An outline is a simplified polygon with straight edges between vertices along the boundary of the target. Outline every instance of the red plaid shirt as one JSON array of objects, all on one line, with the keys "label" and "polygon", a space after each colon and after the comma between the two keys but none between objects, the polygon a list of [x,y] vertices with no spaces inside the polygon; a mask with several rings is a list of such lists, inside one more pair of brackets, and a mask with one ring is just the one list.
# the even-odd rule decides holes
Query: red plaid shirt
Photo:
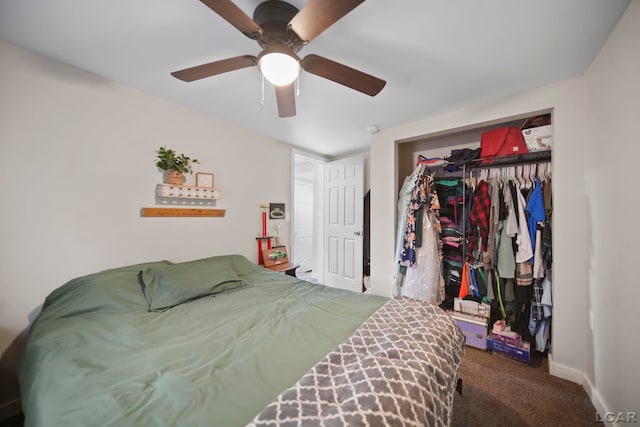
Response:
[{"label": "red plaid shirt", "polygon": [[489,194],[489,185],[483,180],[478,184],[473,196],[472,204],[469,215],[470,229],[470,238],[468,248],[469,258],[471,258],[472,251],[478,249],[478,238],[482,237],[482,251],[487,251],[487,246],[489,230],[490,210],[491,202]]}]

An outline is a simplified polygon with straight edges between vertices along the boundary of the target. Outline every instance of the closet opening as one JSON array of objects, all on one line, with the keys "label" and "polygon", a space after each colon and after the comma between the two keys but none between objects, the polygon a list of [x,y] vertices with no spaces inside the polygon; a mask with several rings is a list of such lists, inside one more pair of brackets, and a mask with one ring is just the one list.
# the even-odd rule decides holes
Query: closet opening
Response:
[{"label": "closet opening", "polygon": [[[552,112],[548,110],[500,120],[435,135],[414,138],[410,141],[399,142],[397,147],[398,209],[396,215],[396,269],[394,294],[426,300],[450,312],[467,337],[467,345],[499,354],[529,364],[532,356],[544,357],[552,351],[552,263],[551,254],[552,194],[551,190]],[[521,139],[518,154],[479,159],[489,151],[481,148],[481,140],[487,141],[487,135],[498,133],[507,128],[515,131],[514,135]]]}]

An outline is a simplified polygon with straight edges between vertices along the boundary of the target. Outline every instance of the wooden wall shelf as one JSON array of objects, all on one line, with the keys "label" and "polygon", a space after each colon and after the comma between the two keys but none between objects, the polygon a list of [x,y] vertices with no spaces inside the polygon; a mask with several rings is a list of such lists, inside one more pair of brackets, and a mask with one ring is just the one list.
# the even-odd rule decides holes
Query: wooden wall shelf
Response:
[{"label": "wooden wall shelf", "polygon": [[141,209],[141,216],[144,217],[225,217],[225,210],[223,209],[188,208],[174,208],[152,207]]}]

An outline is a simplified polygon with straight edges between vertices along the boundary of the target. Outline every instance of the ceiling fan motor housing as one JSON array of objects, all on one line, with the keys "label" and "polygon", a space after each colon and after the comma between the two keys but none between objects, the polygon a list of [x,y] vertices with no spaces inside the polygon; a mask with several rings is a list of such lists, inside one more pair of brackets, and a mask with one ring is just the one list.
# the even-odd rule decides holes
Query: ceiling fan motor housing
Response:
[{"label": "ceiling fan motor housing", "polygon": [[295,54],[304,44],[295,33],[289,30],[289,23],[299,10],[294,6],[286,2],[279,0],[267,0],[258,5],[254,11],[253,16],[254,22],[260,26],[264,31],[261,37],[257,40],[262,48],[269,48],[272,44],[289,46]]}]

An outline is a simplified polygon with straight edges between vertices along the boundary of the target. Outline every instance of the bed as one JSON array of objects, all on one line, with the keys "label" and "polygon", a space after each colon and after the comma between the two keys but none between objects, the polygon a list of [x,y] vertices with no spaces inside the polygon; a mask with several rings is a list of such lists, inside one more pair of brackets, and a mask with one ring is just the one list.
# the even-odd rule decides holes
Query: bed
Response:
[{"label": "bed", "polygon": [[389,299],[316,285],[262,268],[237,254],[175,264],[164,261],[122,267],[74,279],[50,293],[32,327],[18,368],[26,426],[168,426],[383,425],[449,425],[456,378],[462,355],[464,337],[453,321],[437,307],[404,298]]}]

